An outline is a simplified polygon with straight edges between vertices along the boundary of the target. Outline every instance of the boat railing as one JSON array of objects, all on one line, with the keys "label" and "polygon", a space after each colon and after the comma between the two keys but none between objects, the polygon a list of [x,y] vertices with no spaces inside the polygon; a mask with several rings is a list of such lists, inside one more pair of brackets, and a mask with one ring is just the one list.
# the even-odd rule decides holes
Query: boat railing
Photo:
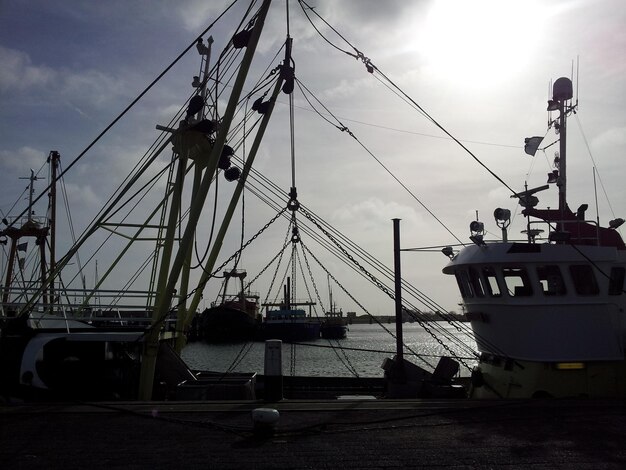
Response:
[{"label": "boat railing", "polygon": [[[154,292],[146,291],[131,291],[75,289],[54,290],[54,300],[43,294],[36,288],[11,287],[1,289],[7,301],[1,302],[0,317],[13,317],[28,308],[30,320],[43,328],[54,321],[64,321],[68,332],[73,324],[75,328],[80,325],[101,327],[142,328],[151,326],[154,309],[151,305],[155,297]],[[174,297],[174,304],[163,321],[165,330],[174,331],[176,322],[178,297]],[[34,300],[30,299],[34,296],[38,297]]]},{"label": "boat railing", "polygon": [[9,226],[18,227],[22,227],[29,223],[33,224],[33,222],[39,226],[43,227],[48,225],[49,219],[45,216],[36,216],[33,215],[29,216],[14,217],[14,216],[7,217],[7,221]]},{"label": "boat railing", "polygon": [[[539,241],[547,242],[575,240],[579,243],[595,245],[600,245],[600,235],[598,221],[588,220],[568,220],[554,220],[549,222],[541,220],[530,221],[528,225],[528,229],[522,231],[532,243]],[[567,234],[561,237],[560,234]]]}]

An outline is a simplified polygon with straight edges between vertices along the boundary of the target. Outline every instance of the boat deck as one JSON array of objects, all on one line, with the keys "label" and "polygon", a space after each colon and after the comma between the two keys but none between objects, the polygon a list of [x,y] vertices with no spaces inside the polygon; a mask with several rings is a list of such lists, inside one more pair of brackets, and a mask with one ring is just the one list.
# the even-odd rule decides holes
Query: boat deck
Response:
[{"label": "boat deck", "polygon": [[[626,448],[622,445],[626,431],[626,402],[613,400],[526,400],[522,401],[434,400],[376,400],[346,397],[338,400],[285,400],[279,403],[249,402],[159,402],[5,405],[0,408],[0,468],[204,468],[227,469],[348,468],[373,469],[446,467],[461,468],[515,468],[620,469],[626,467]],[[254,435],[250,411],[258,407],[272,407],[280,411],[280,421],[273,435]]]}]

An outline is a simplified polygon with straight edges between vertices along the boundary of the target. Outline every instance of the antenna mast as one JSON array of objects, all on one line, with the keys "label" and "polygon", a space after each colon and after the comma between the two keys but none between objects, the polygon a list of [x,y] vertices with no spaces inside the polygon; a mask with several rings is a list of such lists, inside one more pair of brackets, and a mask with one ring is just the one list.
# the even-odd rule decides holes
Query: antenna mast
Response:
[{"label": "antenna mast", "polygon": [[567,207],[566,192],[567,188],[566,159],[566,123],[567,115],[576,109],[576,105],[572,105],[571,102],[573,95],[573,90],[572,81],[566,77],[561,77],[554,82],[552,99],[548,101],[548,111],[558,111],[559,115],[558,119],[550,122],[554,125],[556,131],[559,135],[559,175],[557,185],[559,188],[559,210],[563,216]]}]

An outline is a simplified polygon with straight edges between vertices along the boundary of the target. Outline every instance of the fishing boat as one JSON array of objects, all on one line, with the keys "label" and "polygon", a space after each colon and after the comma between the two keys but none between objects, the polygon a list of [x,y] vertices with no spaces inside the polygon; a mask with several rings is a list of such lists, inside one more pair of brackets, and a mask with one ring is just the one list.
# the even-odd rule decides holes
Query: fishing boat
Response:
[{"label": "fishing boat", "polygon": [[[253,145],[241,170],[229,163],[235,151],[226,141],[270,3],[266,0],[244,29],[225,44],[226,51],[242,52],[224,112],[216,119],[217,99],[209,106],[210,81],[215,88],[218,65],[210,64],[212,38],[206,43],[199,37],[187,50],[197,49],[201,63],[201,75],[194,78],[189,99],[167,125],[156,124],[160,136],[80,236],[76,237],[63,256],[56,258],[53,227],[47,221],[44,225],[31,217],[33,204],[49,193],[63,176],[105,133],[100,134],[63,172],[53,173],[48,187],[29,203],[28,209],[4,223],[0,236],[4,243],[10,242],[10,253],[2,295],[0,335],[0,393],[9,397],[55,399],[162,399],[175,396],[183,382],[188,389],[214,389],[215,385],[201,384],[179,356],[208,279],[220,272],[225,264],[216,268],[217,256],[248,173],[283,81],[282,76],[278,79],[271,97],[265,102]],[[196,232],[208,191],[219,171],[229,183],[236,182],[229,207],[221,222],[212,251],[207,248],[199,279],[189,279]],[[112,237],[119,242],[116,255],[106,254],[111,263],[92,288],[85,286],[83,268],[73,262],[79,251],[100,237],[96,244],[101,249]],[[38,278],[16,280],[14,273],[22,269],[24,261],[15,262],[25,237],[35,238],[40,255],[40,274]],[[155,246],[137,271],[129,274],[127,265],[135,248],[146,257],[146,251],[137,247],[148,240]],[[154,177],[154,164],[165,150],[171,150],[170,163]],[[192,196],[187,207],[183,207],[185,175],[193,174]],[[77,279],[83,279],[81,288],[73,290],[70,286]],[[164,186],[155,188],[155,179],[165,176]],[[120,289],[104,289],[106,283],[121,284]],[[141,281],[148,287],[142,290],[130,288]],[[59,152],[51,152],[50,161],[58,161]],[[128,220],[130,216],[142,218],[137,224]],[[140,206],[146,198],[154,205]],[[150,273],[142,278],[143,271],[151,266]],[[161,192],[156,198],[151,190]],[[52,253],[46,257],[46,246]]]},{"label": "fishing boat", "polygon": [[[34,182],[39,179],[31,169],[29,188],[29,203],[24,217],[8,218],[2,222],[7,226],[0,231],[0,243],[10,244],[2,293],[0,333],[0,393],[6,396],[33,399],[79,398],[84,399],[133,399],[137,394],[142,339],[151,323],[151,311],[124,302],[119,291],[100,290],[96,299],[86,300],[94,294],[86,289],[71,289],[58,282],[47,282],[48,277],[56,268],[56,185],[52,183],[47,216],[35,216],[33,200]],[[181,360],[173,355],[165,342],[159,346],[159,354],[170,366],[156,373],[163,380],[162,371],[172,380],[185,380],[193,377]],[[55,181],[61,157],[59,152],[51,151],[47,160],[50,167],[51,181]],[[173,338],[173,326],[176,320],[168,315],[163,338]],[[125,298],[144,299],[149,293],[129,290]]]},{"label": "fishing boat", "polygon": [[[41,274],[36,284],[5,284],[0,342],[2,394],[19,397],[133,399],[207,398],[219,390],[226,374],[200,376],[185,365],[179,356],[208,284],[241,255],[242,251],[276,220],[291,220],[284,245],[275,259],[279,259],[287,245],[292,247],[292,264],[286,272],[297,273],[294,260],[300,258],[309,269],[312,260],[329,275],[329,271],[304,243],[299,233],[317,232],[323,235],[314,241],[351,266],[370,283],[393,299],[389,286],[389,270],[299,201],[296,183],[292,95],[297,82],[290,33],[272,63],[247,93],[243,91],[271,1],[264,0],[258,9],[248,8],[234,35],[228,38],[217,60],[211,61],[213,39],[198,37],[182,52],[197,51],[200,57],[200,74],[193,77],[186,101],[168,123],[155,125],[159,136],[60,259],[53,255],[46,264],[42,251]],[[282,93],[290,96],[291,186],[286,191],[256,171],[254,165],[275,105]],[[295,291],[290,293],[288,280],[283,301],[268,307],[257,337],[261,339],[282,339],[289,342],[318,340],[321,321],[299,307],[316,305],[295,300]],[[243,235],[235,253],[223,262],[223,248],[236,207],[240,204],[244,189],[248,189],[273,210],[272,218],[245,243]],[[74,292],[66,283],[68,270],[72,279],[83,278],[73,261],[80,251],[99,250],[112,239],[116,245],[105,253],[109,265],[92,287],[83,286]],[[155,80],[112,122],[40,195],[40,199],[153,86]],[[2,233],[11,238],[11,253],[19,251],[19,237],[10,235],[15,230],[31,230],[32,223],[21,225],[21,214],[6,223]],[[400,356],[397,365],[387,363],[385,370],[402,391],[410,368],[404,366]],[[435,371],[437,385],[448,384],[459,368],[445,366],[445,373]],[[422,369],[416,372],[412,397],[433,374]],[[378,70],[362,52],[347,55],[360,61],[369,75]],[[217,198],[217,186],[222,177],[230,184],[228,197]],[[354,134],[334,116],[333,128],[353,138]],[[244,324],[251,325],[250,305],[242,303],[238,313],[245,312]],[[230,379],[220,395],[235,399]],[[426,330],[436,339],[436,333],[449,334],[434,324]],[[216,188],[215,204],[208,204],[209,190]],[[420,310],[410,309],[419,322],[425,318]],[[398,351],[406,346],[398,334]],[[206,241],[205,255],[196,247]],[[344,362],[358,379],[358,370]],[[132,261],[138,262],[137,270],[128,267]],[[248,387],[241,396],[253,397]],[[254,381],[245,376],[246,388]],[[228,203],[216,209],[219,199]],[[115,289],[104,289],[109,283],[117,285]],[[177,58],[159,78],[175,65]],[[310,6],[304,14],[316,12]],[[435,368],[422,357],[427,367]]]},{"label": "fishing boat", "polygon": [[[549,124],[559,131],[559,152],[555,160],[556,170],[548,175],[548,184],[513,194],[521,206],[527,222],[523,241],[508,241],[507,229],[510,223],[511,210],[498,208],[494,212],[495,221],[502,232],[502,241],[486,241],[484,223],[472,220],[470,227],[472,244],[455,253],[450,246],[442,250],[451,260],[442,272],[455,276],[480,354],[479,362],[472,375],[471,396],[476,398],[581,397],[626,397],[626,299],[624,288],[626,268],[626,247],[617,229],[625,220],[617,218],[603,226],[596,220],[589,220],[584,213],[589,205],[583,204],[573,213],[567,202],[566,144],[567,116],[576,111],[577,104],[573,102],[573,87],[570,78],[562,77],[554,82],[548,111],[559,113]],[[538,209],[538,194],[554,184],[557,188],[559,205],[557,209]],[[540,136],[526,139],[526,152],[533,155],[541,141]]]},{"label": "fishing boat", "polygon": [[[306,306],[311,307],[315,304],[312,302],[295,302],[291,297],[289,278],[284,288],[284,298],[282,303],[264,303],[263,306],[267,308],[260,331],[260,339],[266,340],[271,339],[279,339],[287,342],[304,341],[314,341],[320,338],[320,321],[309,314],[303,309],[296,307]],[[278,307],[278,309],[270,309],[273,307]]]},{"label": "fishing boat", "polygon": [[[245,291],[243,280],[247,274],[245,270],[232,269],[224,272],[223,289],[217,301],[212,303],[210,308],[206,309],[198,318],[199,339],[209,342],[247,341],[255,339],[261,319],[259,308],[259,294]],[[228,282],[232,277],[240,280],[240,289],[237,294],[228,294]]]},{"label": "fishing boat", "polygon": [[348,329],[347,325],[347,321],[341,309],[338,310],[334,307],[325,312],[321,325],[320,330],[321,337],[325,339],[342,339],[346,338]]},{"label": "fishing boat", "polygon": [[324,339],[342,339],[346,338],[348,328],[347,325],[347,318],[344,317],[344,313],[341,309],[337,310],[337,305],[333,302],[332,291],[329,282],[329,309],[324,313],[324,317],[321,324],[320,331],[321,337]]}]

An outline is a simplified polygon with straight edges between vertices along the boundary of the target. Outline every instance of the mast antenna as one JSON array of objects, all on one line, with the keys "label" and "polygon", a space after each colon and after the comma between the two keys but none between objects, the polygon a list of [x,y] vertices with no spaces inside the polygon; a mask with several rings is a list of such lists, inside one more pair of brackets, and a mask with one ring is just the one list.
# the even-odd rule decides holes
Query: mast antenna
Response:
[{"label": "mast antenna", "polygon": [[36,176],[33,169],[30,169],[30,176],[26,177],[19,177],[19,179],[29,179],[29,189],[28,202],[29,200],[28,208],[28,212],[27,218],[29,222],[32,222],[34,213],[33,206],[34,182],[41,178]]}]

